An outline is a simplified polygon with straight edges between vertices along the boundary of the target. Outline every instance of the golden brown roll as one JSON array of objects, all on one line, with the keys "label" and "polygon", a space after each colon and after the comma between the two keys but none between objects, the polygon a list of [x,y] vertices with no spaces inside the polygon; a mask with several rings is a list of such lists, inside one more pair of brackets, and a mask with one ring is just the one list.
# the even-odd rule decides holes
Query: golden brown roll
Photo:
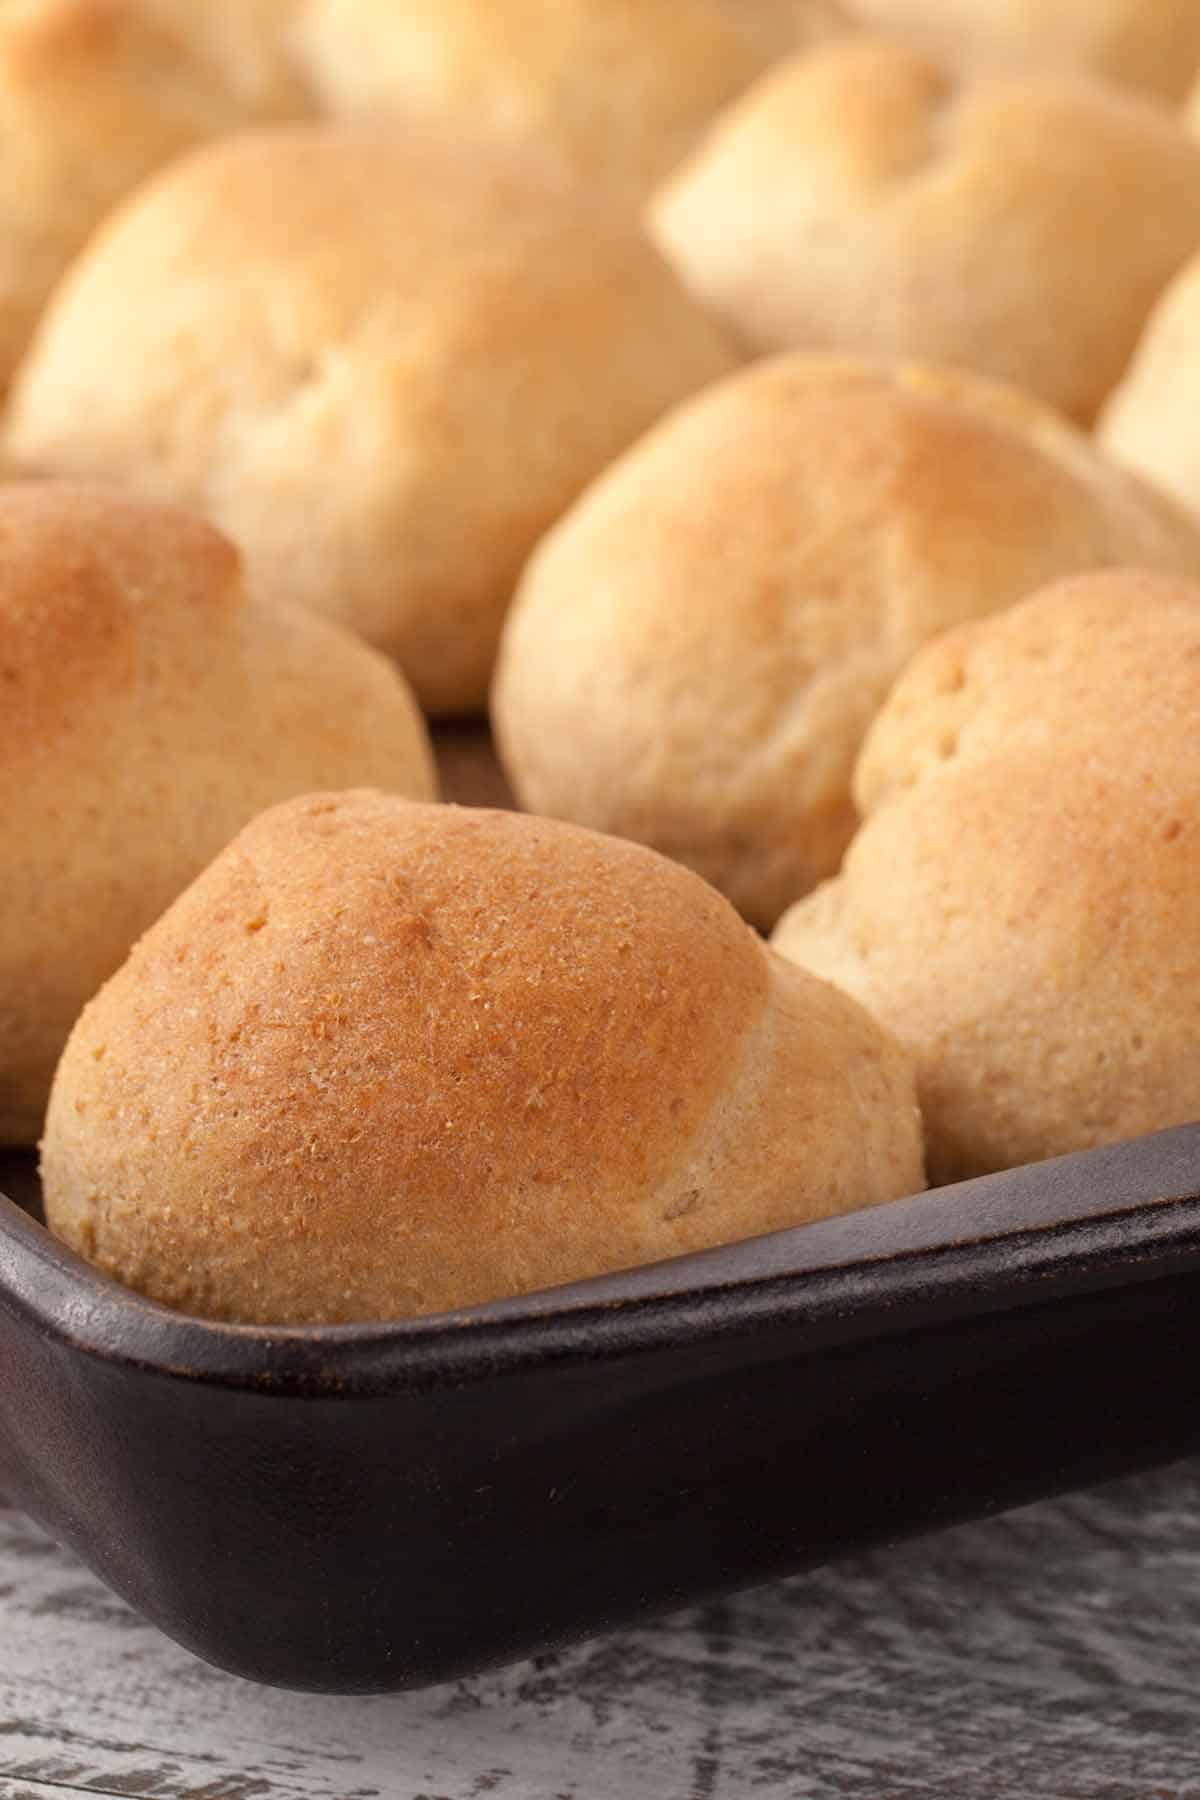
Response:
[{"label": "golden brown roll", "polygon": [[649,843],[699,870],[756,923],[768,927],[788,903],[835,869],[855,826],[850,774],[864,731],[907,658],[946,626],[1009,606],[1040,583],[1081,568],[1132,561],[1200,577],[1200,537],[1194,522],[1102,457],[1086,438],[1037,403],[968,374],[796,353],[753,366],[677,411],[597,482],[540,547],[523,581],[504,638],[491,705],[500,749],[523,805]]},{"label": "golden brown roll", "polygon": [[1170,285],[1154,309],[1126,374],[1106,405],[1098,423],[1098,436],[1105,449],[1195,509],[1200,508],[1200,256],[1195,256]]},{"label": "golden brown roll", "polygon": [[0,164],[0,390],[10,379],[52,288],[95,226],[118,200],[164,162],[203,139],[228,130],[265,109],[266,97],[235,93],[219,67],[199,55],[172,23],[168,0],[141,0],[9,0],[0,7],[0,114],[5,124]]},{"label": "golden brown roll", "polygon": [[866,817],[840,875],[787,913],[773,939],[780,951],[857,996],[916,1054],[933,1178],[950,1180],[1125,1138],[1200,1117],[1196,1022],[1200,987],[1200,587],[1141,573],[1113,572],[1078,577],[1044,590],[999,618],[960,628],[928,647],[902,676],[868,738],[857,772],[857,794]]},{"label": "golden brown roll", "polygon": [[324,621],[243,588],[236,552],[216,531],[181,511],[145,504],[114,491],[33,483],[0,489],[0,686],[5,726],[0,747],[0,804],[4,849],[0,904],[0,1142],[33,1142],[40,1129],[53,1068],[79,1010],[124,958],[134,940],[250,817],[282,798],[336,781],[368,780],[420,799],[434,791],[428,745],[412,697],[387,661]]},{"label": "golden brown roll", "polygon": [[920,1130],[909,1061],[853,1002],[772,956],[717,895],[687,872],[637,847],[510,813],[421,807],[364,791],[294,800],[254,821],[150,931],[78,1022],[57,1074],[42,1153],[47,1216],[54,1231],[109,1273],[163,1302],[205,1316],[252,1322],[351,1321],[428,1313],[629,1266],[891,1198],[922,1186]]},{"label": "golden brown roll", "polygon": [[1200,9],[1193,0],[852,0],[853,15],[864,25],[913,40],[922,47],[976,69],[1045,69],[1093,75],[1136,88],[1167,102],[1180,102],[1200,64]]},{"label": "golden brown roll", "polygon": [[244,118],[293,118],[310,114],[316,109],[296,41],[296,29],[312,0],[125,0],[144,15],[172,31],[202,65],[212,71],[241,106]]},{"label": "golden brown roll", "polygon": [[1185,124],[1194,134],[1200,131],[1200,73],[1190,87],[1186,100],[1183,116]]},{"label": "golden brown roll", "polygon": [[185,159],[153,183],[95,239],[57,294],[14,392],[8,447],[16,462],[43,472],[112,479],[206,513],[240,545],[252,578],[328,613],[398,659],[428,710],[444,713],[481,708],[509,594],[529,549],[586,482],[668,407],[734,365],[720,336],[632,227],[524,153],[444,135],[382,129],[295,127],[234,137]]},{"label": "golden brown roll", "polygon": [[846,27],[836,0],[504,0],[328,0],[310,0],[296,34],[306,72],[323,105],[338,117],[428,117],[477,129],[480,124],[536,142],[582,173],[636,199],[674,166],[717,111],[761,74],[773,59]]},{"label": "golden brown roll", "polygon": [[1200,244],[1200,144],[1162,109],[1138,96],[1079,78],[1038,75],[959,81],[945,63],[889,40],[847,37],[779,67],[718,120],[709,137],[657,194],[650,216],[656,239],[695,292],[755,350],[821,346],[955,362],[1025,387],[1079,420],[1088,420],[1118,379],[1158,293]]}]

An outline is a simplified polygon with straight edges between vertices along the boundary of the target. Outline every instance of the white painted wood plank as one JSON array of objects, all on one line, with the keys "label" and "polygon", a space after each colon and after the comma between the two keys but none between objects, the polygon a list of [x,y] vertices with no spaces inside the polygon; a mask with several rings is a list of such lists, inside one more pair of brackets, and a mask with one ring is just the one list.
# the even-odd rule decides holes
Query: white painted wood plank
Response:
[{"label": "white painted wood plank", "polygon": [[163,1800],[551,1800],[836,1800],[1194,1800],[1200,1789],[1200,1471],[1192,1465],[875,1555],[544,1661],[421,1694],[366,1700],[317,1699],[261,1690],[206,1669],[134,1617],[22,1516],[0,1507],[0,1800],[45,1800],[77,1790]]}]

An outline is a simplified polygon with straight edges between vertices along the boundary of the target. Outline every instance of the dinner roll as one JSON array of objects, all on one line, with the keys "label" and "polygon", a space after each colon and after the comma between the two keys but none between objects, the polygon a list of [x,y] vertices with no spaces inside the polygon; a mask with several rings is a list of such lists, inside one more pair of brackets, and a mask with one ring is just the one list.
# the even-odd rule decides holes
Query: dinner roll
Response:
[{"label": "dinner roll", "polygon": [[409,0],[311,0],[296,36],[314,89],[327,109],[340,117],[426,116],[476,127],[479,123],[535,140],[584,174],[637,198],[676,164],[715,113],[761,74],[773,59],[846,26],[835,0],[504,0]]},{"label": "dinner roll", "polygon": [[1142,573],[1112,572],[1077,577],[1045,589],[1005,615],[951,632],[926,649],[900,679],[868,738],[856,777],[865,820],[840,874],[784,916],[773,941],[785,955],[846,988],[885,1021],[916,1055],[933,1176],[945,1181],[1121,1139],[1200,1117],[1196,1020],[1200,994],[1200,587]]},{"label": "dinner roll", "polygon": [[1195,133],[1200,132],[1200,73],[1190,86],[1184,110],[1184,120],[1187,127]]},{"label": "dinner roll", "polygon": [[917,41],[921,46],[976,69],[1039,68],[1094,75],[1131,86],[1167,102],[1180,102],[1200,64],[1200,9],[1195,0],[851,0],[856,18],[868,26]]},{"label": "dinner roll", "polygon": [[1130,366],[1101,415],[1097,433],[1104,448],[1195,508],[1200,508],[1200,254],[1172,282],[1153,311]]},{"label": "dinner roll", "polygon": [[1119,376],[1158,292],[1200,244],[1200,144],[1156,104],[1097,82],[1047,75],[959,81],[947,65],[903,44],[852,35],[780,66],[721,117],[707,140],[658,193],[650,214],[657,240],[696,293],[757,352],[796,346],[826,346],[955,362],[1018,383],[1080,420],[1089,420]]},{"label": "dinner roll", "polygon": [[0,159],[0,390],[8,383],[52,288],[98,222],[120,198],[167,159],[215,133],[228,130],[257,110],[250,97],[234,94],[219,69],[200,58],[167,17],[155,17],[151,0],[9,0],[0,7],[0,109],[3,155]]},{"label": "dinner roll", "polygon": [[306,12],[311,0],[127,0],[147,16],[172,30],[202,64],[214,72],[242,107],[247,117],[301,117],[315,109],[296,41],[296,25]]},{"label": "dinner roll", "polygon": [[134,940],[250,817],[279,799],[336,781],[368,780],[420,799],[432,794],[431,764],[423,726],[403,682],[386,661],[328,623],[242,587],[237,554],[216,531],[185,513],[98,488],[29,484],[0,488],[0,676],[5,728],[0,745],[0,828],[4,846],[0,904],[0,1143],[32,1143],[39,1132],[53,1068],[79,1010],[124,958]]},{"label": "dinner roll", "polygon": [[764,927],[795,897],[835,870],[855,825],[850,773],[865,729],[907,658],[946,626],[1008,606],[1047,579],[1088,566],[1135,561],[1200,577],[1200,538],[1196,524],[1101,457],[1083,435],[1024,396],[961,372],[796,353],[753,366],[677,412],[605,474],[547,539],[528,570],[507,628],[492,700],[501,754],[525,806],[641,840],[690,864]]},{"label": "dinner roll", "polygon": [[211,1318],[264,1323],[340,1322],[430,1313],[633,1265],[888,1199],[924,1185],[910,1062],[852,1001],[771,955],[717,895],[689,873],[644,850],[572,828],[501,812],[421,807],[363,791],[295,800],[256,819],[157,923],[80,1019],[57,1073],[42,1154],[47,1220],[62,1238],[113,1276],[170,1305]]},{"label": "dinner roll", "polygon": [[588,480],[671,404],[734,366],[726,345],[633,228],[523,152],[443,134],[312,126],[235,136],[183,160],[152,184],[95,239],[58,293],[14,392],[8,449],[18,463],[45,472],[114,479],[207,513],[241,545],[251,577],[334,617],[399,659],[427,709],[446,714],[481,707],[510,590],[532,545]]}]

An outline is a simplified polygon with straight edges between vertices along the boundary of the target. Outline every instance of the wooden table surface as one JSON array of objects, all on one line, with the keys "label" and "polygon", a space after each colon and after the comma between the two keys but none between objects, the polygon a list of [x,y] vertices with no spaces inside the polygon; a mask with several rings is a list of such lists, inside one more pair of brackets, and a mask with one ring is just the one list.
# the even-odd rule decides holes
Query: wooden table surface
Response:
[{"label": "wooden table surface", "polygon": [[788,1800],[1049,1800],[1174,1800],[1200,1795],[1200,1464],[1187,1464],[875,1554],[563,1654],[422,1693],[355,1701],[265,1691],[206,1668],[138,1619],[21,1515],[0,1500],[0,1800],[45,1800],[81,1792],[160,1800],[725,1800],[786,1796]]}]

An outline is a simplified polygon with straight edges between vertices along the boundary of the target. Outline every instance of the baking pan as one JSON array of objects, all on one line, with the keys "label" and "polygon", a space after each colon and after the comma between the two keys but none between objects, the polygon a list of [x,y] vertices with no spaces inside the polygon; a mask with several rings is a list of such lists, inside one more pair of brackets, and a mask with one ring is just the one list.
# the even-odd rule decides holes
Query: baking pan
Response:
[{"label": "baking pan", "polygon": [[321,1691],[382,1691],[438,1681],[814,1564],[848,1550],[931,1529],[1192,1451],[1200,1440],[1200,1125],[1078,1155],[592,1282],[429,1319],[377,1326],[269,1330],[208,1324],[177,1315],[112,1284],[51,1238],[39,1222],[31,1159],[0,1162],[0,1305],[0,1481],[134,1606],[204,1659],[258,1681]]}]

